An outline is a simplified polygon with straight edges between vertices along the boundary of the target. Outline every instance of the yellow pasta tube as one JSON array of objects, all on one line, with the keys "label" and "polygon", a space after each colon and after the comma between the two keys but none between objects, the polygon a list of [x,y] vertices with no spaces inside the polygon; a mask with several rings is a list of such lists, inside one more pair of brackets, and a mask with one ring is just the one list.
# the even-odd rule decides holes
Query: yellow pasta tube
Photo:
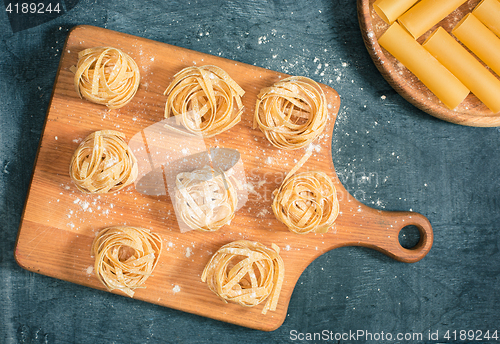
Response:
[{"label": "yellow pasta tube", "polygon": [[386,23],[391,24],[395,21],[404,13],[414,5],[418,0],[378,0],[372,5],[378,15],[383,19]]},{"label": "yellow pasta tube", "polygon": [[455,27],[452,32],[461,42],[498,75],[500,76],[500,39],[491,31],[478,19],[472,14],[468,14]]},{"label": "yellow pasta tube", "polygon": [[483,0],[475,8],[472,13],[485,25],[493,32],[500,37],[500,1],[496,0]]},{"label": "yellow pasta tube", "polygon": [[462,102],[468,94],[469,90],[450,72],[405,31],[398,23],[394,23],[390,27],[379,39],[379,44],[389,52],[405,66],[445,104],[448,108],[452,109]]},{"label": "yellow pasta tube", "polygon": [[441,26],[431,34],[431,35],[423,44],[424,48],[426,49],[449,70],[485,104],[489,108],[495,113],[500,112],[500,81],[491,73],[447,32]]},{"label": "yellow pasta tube", "polygon": [[399,23],[416,39],[418,38],[427,31],[466,1],[467,0],[422,0],[398,19]]}]

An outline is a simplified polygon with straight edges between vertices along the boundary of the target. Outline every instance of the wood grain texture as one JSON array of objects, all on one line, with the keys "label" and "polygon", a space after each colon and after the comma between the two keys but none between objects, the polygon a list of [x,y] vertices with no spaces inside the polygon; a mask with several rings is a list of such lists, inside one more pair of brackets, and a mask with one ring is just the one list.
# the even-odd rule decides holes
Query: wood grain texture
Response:
[{"label": "wood grain texture", "polygon": [[[337,247],[352,245],[371,247],[403,262],[415,262],[423,258],[431,248],[433,237],[431,225],[424,216],[413,212],[389,212],[372,209],[362,204],[349,194],[337,178],[331,158],[331,137],[341,99],[333,88],[322,85],[327,98],[330,118],[324,133],[316,143],[314,153],[301,170],[323,170],[331,176],[337,189],[341,213],[330,232],[325,234],[299,235],[290,232],[274,218],[271,209],[271,193],[281,183],[284,175],[302,155],[303,151],[280,151],[271,146],[260,131],[251,128],[255,99],[259,90],[286,76],[280,73],[161,43],[91,26],[78,26],[71,31],[64,47],[26,204],[16,243],[15,258],[22,267],[35,272],[98,289],[104,289],[92,271],[93,261],[89,248],[97,231],[108,226],[125,224],[150,228],[163,238],[165,247],[154,273],[146,282],[146,288],[137,290],[133,298],[240,325],[266,331],[277,329],[286,317],[288,304],[295,285],[303,270],[319,255]],[[95,130],[112,129],[123,131],[129,140],[133,135],[163,119],[165,97],[163,92],[177,71],[194,64],[199,65],[212,64],[224,68],[246,92],[243,101],[246,108],[241,123],[229,131],[205,141],[206,145],[238,149],[241,154],[248,182],[254,186],[247,201],[230,224],[213,233],[188,232],[181,235],[169,196],[153,197],[138,193],[132,185],[116,194],[102,195],[84,195],[71,182],[68,172],[69,161],[80,140]],[[266,245],[274,243],[280,247],[285,266],[285,279],[277,310],[264,316],[261,312],[263,305],[251,308],[224,303],[199,280],[204,267],[213,253],[222,245],[238,239],[256,240]],[[110,110],[77,97],[73,84],[73,75],[68,69],[77,62],[77,53],[86,48],[105,45],[120,48],[133,57],[141,70],[141,83],[135,98],[122,109]],[[421,239],[414,249],[404,249],[398,242],[398,232],[408,224],[419,227]],[[181,289],[174,293],[175,285]]]},{"label": "wood grain texture", "polygon": [[[500,126],[500,113],[494,113],[485,106],[474,94],[470,93],[462,103],[453,110],[448,108],[424,85],[406,68],[389,53],[379,45],[378,39],[385,31],[390,26],[382,20],[373,8],[373,3],[377,0],[358,0],[358,18],[365,45],[377,68],[390,85],[403,97],[412,104],[428,114],[449,122],[467,126],[486,127],[493,127]],[[471,12],[480,0],[469,0],[421,36],[417,41],[421,44],[437,27],[442,26],[446,31],[450,32],[463,16]]]}]

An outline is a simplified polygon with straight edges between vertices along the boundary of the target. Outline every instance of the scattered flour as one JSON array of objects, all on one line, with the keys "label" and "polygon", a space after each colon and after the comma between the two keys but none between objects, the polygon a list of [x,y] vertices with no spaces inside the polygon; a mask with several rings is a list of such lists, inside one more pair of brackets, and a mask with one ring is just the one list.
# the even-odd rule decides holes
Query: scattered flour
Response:
[{"label": "scattered flour", "polygon": [[269,213],[269,210],[264,208],[264,209],[261,210],[257,215],[257,217],[263,217]]},{"label": "scattered flour", "polygon": [[308,148],[308,150],[314,151],[319,153],[321,150],[321,145],[319,144],[315,144],[311,143]]},{"label": "scattered flour", "polygon": [[89,207],[90,203],[86,201],[82,200],[81,200],[78,198],[74,200],[74,203],[80,205],[80,206],[85,213],[85,211],[92,212],[92,208]]}]

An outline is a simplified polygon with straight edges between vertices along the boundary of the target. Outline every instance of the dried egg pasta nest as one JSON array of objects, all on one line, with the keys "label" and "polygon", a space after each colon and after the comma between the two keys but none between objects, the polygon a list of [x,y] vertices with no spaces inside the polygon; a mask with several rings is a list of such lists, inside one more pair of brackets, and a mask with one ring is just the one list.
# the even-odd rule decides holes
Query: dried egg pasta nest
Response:
[{"label": "dried egg pasta nest", "polygon": [[255,110],[253,128],[259,127],[269,141],[277,148],[290,150],[302,148],[314,141],[322,133],[327,123],[328,113],[325,94],[320,86],[314,81],[308,78],[299,76],[292,76],[276,83],[270,87],[264,88],[259,92]]},{"label": "dried egg pasta nest", "polygon": [[124,139],[125,135],[117,131],[109,130],[96,131],[85,138],[74,153],[70,165],[69,173],[71,178],[79,190],[86,193],[101,193],[114,192],[118,191],[134,182],[138,174],[138,170],[137,161],[131,150]]},{"label": "dried egg pasta nest", "polygon": [[287,175],[279,188],[273,191],[273,197],[272,210],[278,220],[287,226],[289,230],[298,234],[306,234],[311,232],[320,233],[326,233],[334,222],[339,214],[339,204],[336,192],[336,189],[328,175],[323,172],[316,171],[306,172],[295,174],[302,166],[312,154],[312,147],[310,146],[304,155]]},{"label": "dried egg pasta nest", "polygon": [[228,177],[224,171],[213,171],[210,167],[206,166],[200,170],[180,173],[176,176],[176,185],[174,199],[174,204],[176,212],[183,222],[192,229],[203,231],[216,231],[226,224],[229,224],[234,217],[238,201],[236,188],[234,187],[233,182],[238,182],[234,178]]},{"label": "dried egg pasta nest", "polygon": [[323,172],[313,171],[299,173],[287,178],[278,189],[274,191],[274,199],[272,205],[273,212],[278,220],[287,226],[289,230],[298,234],[304,234],[312,232],[319,233],[326,233],[334,222],[338,215],[339,211],[339,204],[336,193],[336,190],[330,178]]},{"label": "dried egg pasta nest", "polygon": [[91,253],[95,258],[94,270],[98,278],[106,287],[110,291],[116,289],[120,290],[130,297],[134,296],[134,289],[141,287],[152,273],[159,259],[162,249],[162,240],[158,235],[145,228],[125,226],[116,226],[104,229],[100,231],[93,241],[91,249]]},{"label": "dried egg pasta nest", "polygon": [[76,67],[74,66],[70,69],[75,73],[74,80],[75,88],[79,96],[98,104],[105,105],[111,109],[115,109],[120,108],[127,104],[134,96],[139,86],[140,76],[138,66],[132,58],[121,50],[110,47],[96,47],[83,50],[78,55],[78,62]]},{"label": "dried egg pasta nest", "polygon": [[225,71],[216,66],[206,66],[196,67],[186,67],[175,75],[174,79],[164,93],[167,97],[165,109],[165,119],[175,116],[177,124],[182,124],[189,132],[207,137],[211,137],[221,133],[233,127],[240,121],[243,110],[243,106],[241,98],[245,92]]},{"label": "dried egg pasta nest", "polygon": [[208,287],[224,301],[236,303],[248,307],[255,306],[268,299],[261,313],[266,314],[268,310],[275,311],[284,278],[284,263],[279,254],[279,247],[273,243],[271,249],[259,243],[245,240],[240,240],[222,246],[212,257],[202,273],[201,280],[207,283]]}]

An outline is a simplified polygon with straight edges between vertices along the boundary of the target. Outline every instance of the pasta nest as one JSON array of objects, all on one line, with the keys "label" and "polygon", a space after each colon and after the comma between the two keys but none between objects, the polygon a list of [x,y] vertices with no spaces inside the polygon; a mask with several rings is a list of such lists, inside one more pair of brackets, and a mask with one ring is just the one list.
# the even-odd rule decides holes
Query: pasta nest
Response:
[{"label": "pasta nest", "polygon": [[261,90],[258,95],[255,110],[253,128],[258,126],[272,145],[280,149],[295,150],[306,146],[317,138],[325,128],[328,116],[326,97],[321,87],[314,81],[308,78],[299,76],[292,76]]},{"label": "pasta nest", "polygon": [[176,176],[176,186],[174,196],[174,205],[176,212],[187,226],[193,229],[204,231],[216,231],[226,224],[229,224],[234,217],[238,201],[237,196],[237,192],[230,177],[228,178],[223,171],[214,171],[207,166],[201,169],[191,172],[185,172],[181,173]]},{"label": "pasta nest", "polygon": [[339,204],[335,187],[330,179],[325,173],[314,171],[312,172],[304,172],[296,174],[288,178],[282,183],[280,187],[273,192],[274,198],[272,205],[272,209],[277,219],[288,227],[289,230],[298,234],[304,234],[312,232],[319,233],[326,233],[334,222],[339,214]]},{"label": "pasta nest", "polygon": [[165,109],[165,118],[175,117],[177,124],[182,124],[189,132],[207,137],[211,137],[228,130],[240,122],[243,106],[241,98],[245,92],[225,71],[216,66],[206,66],[196,67],[187,67],[174,75],[174,79],[164,93],[167,97]]},{"label": "pasta nest", "polygon": [[78,62],[76,68],[74,65],[71,69],[75,74],[74,79],[75,89],[79,96],[98,104],[105,105],[111,109],[121,108],[129,102],[136,93],[140,80],[140,75],[138,67],[134,60],[130,56],[118,49],[110,47],[96,47],[83,50],[78,55]]},{"label": "pasta nest", "polygon": [[240,240],[222,246],[211,258],[203,271],[201,280],[207,283],[208,287],[225,302],[231,302],[250,307],[255,306],[268,299],[261,313],[266,314],[268,310],[275,311],[284,278],[284,266],[283,261],[279,254],[279,247],[273,243],[271,249],[260,243],[244,240]]},{"label": "pasta nest", "polygon": [[158,235],[145,228],[125,226],[116,226],[103,229],[98,234],[93,241],[91,249],[91,253],[95,258],[94,268],[98,278],[110,292],[115,289],[120,290],[130,297],[134,296],[134,289],[141,287],[152,273],[158,262],[162,249],[162,240]]},{"label": "pasta nest", "polygon": [[125,135],[117,131],[109,130],[95,132],[86,137],[80,144],[74,153],[71,160],[69,172],[71,178],[79,190],[85,193],[105,193],[118,191],[134,182],[138,174],[138,170],[137,161],[130,148],[124,140]]}]

